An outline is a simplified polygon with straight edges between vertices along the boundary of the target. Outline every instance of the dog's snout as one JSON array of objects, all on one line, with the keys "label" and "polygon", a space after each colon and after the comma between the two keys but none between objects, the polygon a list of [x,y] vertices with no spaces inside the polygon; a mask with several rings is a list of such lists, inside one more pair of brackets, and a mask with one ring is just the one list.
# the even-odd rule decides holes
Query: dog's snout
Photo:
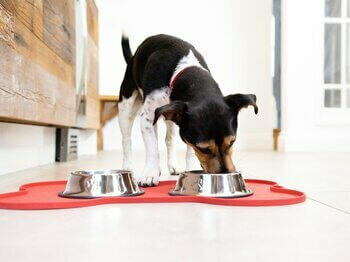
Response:
[{"label": "dog's snout", "polygon": [[226,163],[228,162],[222,161],[221,162],[220,169],[218,173],[228,173],[235,172],[235,168],[233,164],[231,163],[233,162]]},{"label": "dog's snout", "polygon": [[235,172],[235,168],[233,164],[228,165],[222,164],[224,163],[220,164],[219,165],[219,161],[215,162],[218,164],[214,165],[201,165],[204,170],[209,173],[228,173]]},{"label": "dog's snout", "polygon": [[220,173],[228,173],[229,171],[226,167],[222,167]]},{"label": "dog's snout", "polygon": [[203,142],[198,146],[192,146],[203,170],[208,173],[230,173],[235,172],[235,167],[232,160],[232,151],[230,148],[232,145],[232,139],[227,143],[223,143],[221,147],[217,144],[212,141],[207,142]]},{"label": "dog's snout", "polygon": [[221,173],[228,173],[235,172],[235,169],[231,167],[229,167],[223,166],[220,172]]}]

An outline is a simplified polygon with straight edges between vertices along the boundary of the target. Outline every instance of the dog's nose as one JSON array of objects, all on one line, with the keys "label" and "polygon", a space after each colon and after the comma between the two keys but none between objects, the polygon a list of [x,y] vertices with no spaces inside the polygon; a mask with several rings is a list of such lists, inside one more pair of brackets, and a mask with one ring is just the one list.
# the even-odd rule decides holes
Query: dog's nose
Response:
[{"label": "dog's nose", "polygon": [[225,167],[223,167],[220,172],[221,173],[228,173],[229,170]]}]

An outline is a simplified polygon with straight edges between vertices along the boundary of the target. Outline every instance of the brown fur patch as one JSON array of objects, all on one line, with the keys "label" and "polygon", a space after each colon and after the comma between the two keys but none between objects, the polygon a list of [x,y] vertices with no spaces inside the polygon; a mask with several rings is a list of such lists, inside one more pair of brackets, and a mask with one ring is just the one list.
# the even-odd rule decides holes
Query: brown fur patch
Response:
[{"label": "brown fur patch", "polygon": [[221,150],[226,150],[231,147],[233,142],[234,142],[236,137],[232,135],[228,135],[230,136],[226,136],[223,140],[223,142],[221,146]]},{"label": "brown fur patch", "polygon": [[193,145],[194,144],[186,143],[194,149],[195,154],[200,162],[204,170],[207,171],[209,170],[209,163],[211,156],[202,152],[198,149],[199,148]]},{"label": "brown fur patch", "polygon": [[211,173],[215,173],[222,172],[223,166],[228,172],[232,172],[236,171],[235,167],[232,161],[232,144],[235,140],[235,136],[231,135],[224,138],[221,146],[217,145],[214,140],[211,140],[199,143],[195,145],[191,144],[186,141],[186,143],[194,149],[196,155],[205,171]]},{"label": "brown fur patch", "polygon": [[231,135],[225,137],[221,146],[221,150],[223,158],[224,165],[229,172],[235,172],[236,170],[232,160],[232,145],[236,138],[235,136]]}]

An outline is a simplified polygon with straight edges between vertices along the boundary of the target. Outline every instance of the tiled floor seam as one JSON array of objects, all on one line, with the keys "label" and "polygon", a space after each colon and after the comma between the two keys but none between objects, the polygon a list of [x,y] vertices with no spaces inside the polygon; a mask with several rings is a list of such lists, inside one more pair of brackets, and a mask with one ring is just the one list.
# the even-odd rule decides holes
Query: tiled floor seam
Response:
[{"label": "tiled floor seam", "polygon": [[307,199],[309,199],[313,201],[323,205],[331,208],[346,214],[349,215],[350,215],[350,212],[347,211],[336,207],[332,206],[328,204],[315,199],[308,196],[307,195]]}]

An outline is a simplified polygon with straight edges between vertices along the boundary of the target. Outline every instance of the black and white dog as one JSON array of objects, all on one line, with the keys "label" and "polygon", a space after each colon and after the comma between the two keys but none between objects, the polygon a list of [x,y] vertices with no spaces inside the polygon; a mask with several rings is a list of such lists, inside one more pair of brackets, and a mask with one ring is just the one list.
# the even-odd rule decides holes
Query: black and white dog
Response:
[{"label": "black and white dog", "polygon": [[186,169],[191,170],[192,157],[195,154],[206,172],[214,173],[235,171],[235,167],[232,161],[232,146],[236,139],[237,117],[241,108],[251,105],[257,115],[256,95],[249,95],[239,94],[224,96],[212,76],[205,61],[201,55],[191,44],[173,36],[165,35],[156,35],[148,38],[140,45],[133,56],[131,51],[128,38],[123,35],[122,40],[123,55],[127,63],[127,67],[120,91],[119,114],[119,123],[122,135],[123,153],[123,169],[131,169],[131,130],[135,117],[141,108],[140,120],[143,138],[146,150],[146,163],[141,177],[136,178],[141,186],[153,186],[159,184],[160,168],[157,135],[157,121],[160,116],[165,116],[167,129],[166,136],[167,156],[169,173],[173,174],[177,172],[174,140],[175,136],[175,124],[179,126],[179,132],[182,139],[187,145],[186,164]]}]

